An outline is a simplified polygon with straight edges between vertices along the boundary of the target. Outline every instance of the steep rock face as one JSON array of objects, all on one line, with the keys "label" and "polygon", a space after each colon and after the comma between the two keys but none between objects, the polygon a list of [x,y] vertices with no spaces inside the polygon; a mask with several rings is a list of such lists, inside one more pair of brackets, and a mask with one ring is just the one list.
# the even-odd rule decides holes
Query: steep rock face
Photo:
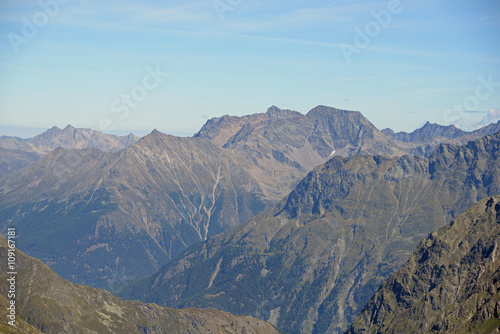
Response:
[{"label": "steep rock face", "polygon": [[8,175],[36,161],[53,150],[59,147],[70,149],[78,149],[95,148],[107,152],[118,151],[133,144],[140,139],[132,134],[125,136],[116,136],[89,129],[78,129],[69,125],[62,130],[56,127],[50,129],[39,135],[29,139],[24,139],[5,136],[0,138],[0,177]]},{"label": "steep rock face", "polygon": [[500,332],[500,259],[499,255],[500,232],[500,196],[485,198],[447,225],[420,242],[417,248],[404,267],[387,279],[358,316],[347,333],[481,333]]},{"label": "steep rock face", "polygon": [[[228,313],[215,310],[204,310],[192,309],[180,310],[163,308],[153,304],[145,304],[133,301],[123,301],[106,291],[74,284],[61,278],[40,261],[29,257],[16,249],[16,311],[17,319],[15,329],[8,324],[6,316],[0,318],[0,328],[3,333],[116,333],[152,333],[248,333],[279,333],[272,325],[250,317],[234,316]],[[0,303],[3,316],[6,309],[7,284],[0,284]],[[0,258],[7,259],[8,244],[6,238],[0,235]],[[1,279],[4,283],[8,279],[6,265],[2,264]]]},{"label": "steep rock face", "polygon": [[[221,118],[211,120],[194,136],[207,138],[219,145],[229,148],[240,148],[244,146],[251,148],[252,146],[280,148],[280,152],[301,164],[300,157],[294,159],[293,151],[304,147],[311,148],[322,158],[330,157],[333,151],[337,151],[337,155],[348,156],[356,154],[376,154],[399,155],[403,153],[397,147],[387,140],[385,136],[359,112],[338,109],[325,106],[318,106],[309,111],[306,115],[293,111],[272,107],[264,114],[257,114],[241,117],[235,117],[225,116]],[[282,147],[273,147],[277,142]]]},{"label": "steep rock face", "polygon": [[346,329],[385,278],[404,264],[421,239],[464,211],[479,199],[498,192],[500,188],[500,133],[462,146],[441,145],[429,159],[409,156],[398,157],[358,156],[347,158],[336,157],[308,174],[288,196],[273,208],[244,224],[190,248],[181,256],[165,265],[159,272],[148,278],[124,287],[121,296],[177,307],[214,307],[238,314],[250,314],[273,323],[289,333],[339,333]]},{"label": "steep rock face", "polygon": [[290,110],[283,110],[273,106],[264,113],[254,114],[240,117],[227,115],[220,117],[209,119],[199,132],[194,135],[195,137],[206,138],[218,145],[222,146],[244,126],[248,124],[255,124],[265,120],[302,117],[303,115],[298,112]]},{"label": "steep rock face", "polygon": [[234,152],[239,152],[252,162],[253,166],[251,173],[259,175],[267,189],[268,195],[276,201],[280,200],[289,193],[298,182],[313,168],[324,163],[334,156],[348,156],[368,154],[394,155],[400,155],[404,153],[390,141],[359,112],[344,110],[323,106],[318,106],[304,115],[294,111],[280,109],[272,106],[265,114],[256,114],[243,117],[231,117],[227,116],[209,121],[195,136],[208,139],[227,150]]},{"label": "steep rock face", "polygon": [[1,180],[0,213],[3,230],[7,224],[16,225],[23,236],[23,246],[27,253],[45,261],[63,277],[90,285],[105,287],[113,281],[152,274],[169,259],[176,256],[188,246],[245,221],[267,207],[268,203],[256,179],[246,171],[246,160],[234,158],[207,140],[195,138],[176,138],[155,131],[136,144],[120,152],[105,153],[95,149],[71,150],[56,149],[41,161]]}]

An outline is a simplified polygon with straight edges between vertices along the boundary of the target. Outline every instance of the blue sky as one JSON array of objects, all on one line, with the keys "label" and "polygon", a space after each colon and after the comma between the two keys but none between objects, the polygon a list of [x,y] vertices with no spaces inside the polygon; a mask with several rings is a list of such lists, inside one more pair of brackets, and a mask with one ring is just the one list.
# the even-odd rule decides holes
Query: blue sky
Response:
[{"label": "blue sky", "polygon": [[[257,0],[148,1],[40,0],[2,0],[0,7],[0,131],[13,126],[41,128],[73,126],[97,129],[134,130],[150,131],[155,128],[168,133],[193,134],[210,118],[226,114],[241,115],[264,112],[272,105],[305,113],[318,104],[360,111],[379,128],[411,131],[426,121],[442,124],[455,124],[465,129],[472,129],[500,118],[500,1],[496,0],[399,0],[382,1],[350,0],[341,1]],[[156,81],[151,72],[161,72]]]}]

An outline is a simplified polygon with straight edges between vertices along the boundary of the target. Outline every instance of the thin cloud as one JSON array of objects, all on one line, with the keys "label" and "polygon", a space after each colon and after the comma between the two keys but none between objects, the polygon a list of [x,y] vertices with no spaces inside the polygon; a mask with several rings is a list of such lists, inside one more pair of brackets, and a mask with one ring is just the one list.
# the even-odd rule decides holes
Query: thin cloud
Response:
[{"label": "thin cloud", "polygon": [[482,57],[475,55],[465,55],[446,53],[434,52],[418,50],[404,49],[387,48],[377,47],[364,47],[363,50],[367,50],[384,53],[398,54],[402,54],[420,56],[428,57],[443,58],[455,59],[466,60],[471,60],[485,62],[496,63],[500,63],[500,58],[488,58]]},{"label": "thin cloud", "polygon": [[467,122],[463,119],[459,119],[453,124],[458,128],[469,131],[473,131],[484,127],[492,123],[497,123],[500,119],[500,108],[492,108],[488,111],[466,111],[466,113],[485,114],[485,115],[480,121],[471,123]]}]

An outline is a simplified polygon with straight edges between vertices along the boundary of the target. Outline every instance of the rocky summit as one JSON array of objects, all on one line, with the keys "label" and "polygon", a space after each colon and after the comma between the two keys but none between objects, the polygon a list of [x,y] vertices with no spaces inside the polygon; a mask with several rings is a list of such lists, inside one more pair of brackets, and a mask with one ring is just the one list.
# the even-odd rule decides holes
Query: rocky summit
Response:
[{"label": "rocky summit", "polygon": [[421,239],[441,227],[484,197],[500,193],[500,133],[459,146],[441,144],[429,158],[410,156],[395,157],[373,156],[334,157],[325,164],[316,168],[305,177],[286,198],[270,209],[246,223],[216,236],[187,250],[179,257],[169,262],[156,274],[123,287],[120,296],[175,307],[213,307],[237,314],[249,314],[270,322],[289,333],[340,333],[346,330],[382,282],[405,263]]},{"label": "rocky summit", "polygon": [[420,243],[406,264],[383,283],[381,287],[370,300],[347,332],[351,334],[364,333],[500,333],[500,259],[499,255],[500,233],[500,195],[483,199],[464,213],[436,232],[432,233]]}]

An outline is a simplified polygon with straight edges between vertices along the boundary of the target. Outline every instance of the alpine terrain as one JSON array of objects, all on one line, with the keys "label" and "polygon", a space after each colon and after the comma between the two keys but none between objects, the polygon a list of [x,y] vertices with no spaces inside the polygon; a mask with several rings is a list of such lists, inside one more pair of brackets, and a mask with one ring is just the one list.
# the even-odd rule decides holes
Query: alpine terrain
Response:
[{"label": "alpine terrain", "polygon": [[310,170],[337,155],[347,156],[369,154],[398,155],[403,153],[364,117],[358,112],[319,106],[305,115],[292,111],[271,107],[266,113],[240,117],[225,117],[211,120],[192,138],[180,138],[154,131],[137,142],[119,151],[107,152],[93,148],[67,150],[59,147],[49,153],[42,159],[0,180],[0,230],[4,231],[7,224],[16,225],[22,236],[23,250],[28,254],[42,260],[64,278],[83,284],[108,288],[110,284],[130,278],[143,277],[154,273],[164,264],[192,245],[242,223],[275,204],[290,192],[293,188]]},{"label": "alpine terrain", "polygon": [[388,138],[392,138],[394,143],[401,149],[413,154],[423,156],[429,156],[439,144],[443,143],[459,145],[463,145],[472,140],[475,140],[487,135],[492,135],[500,130],[500,122],[493,123],[471,132],[467,132],[457,128],[453,125],[444,126],[427,122],[421,127],[410,133],[402,132],[395,133],[390,129],[383,129],[382,131]]},{"label": "alpine terrain", "polygon": [[386,280],[364,308],[347,333],[500,333],[500,259],[499,254],[500,232],[500,195],[484,199],[442,228],[421,241],[405,266],[392,275]]},{"label": "alpine terrain", "polygon": [[71,149],[95,148],[104,151],[117,151],[137,142],[139,138],[131,134],[124,136],[116,136],[89,129],[78,129],[69,125],[62,130],[56,127],[51,128],[39,135],[29,139],[23,139],[15,137],[4,136],[0,137],[0,177],[8,175],[38,160],[51,151],[59,147]]},{"label": "alpine terrain", "polygon": [[[16,249],[15,264],[16,268],[15,281],[15,298],[8,300],[9,284],[0,284],[0,332],[5,333],[48,333],[52,334],[89,333],[109,334],[124,333],[130,334],[192,333],[248,333],[263,334],[280,333],[271,325],[251,317],[234,316],[228,313],[215,310],[186,309],[182,310],[163,308],[153,304],[145,304],[133,301],[123,301],[106,291],[94,288],[74,284],[61,278],[39,260],[30,257]],[[0,258],[8,259],[7,251],[12,250],[4,236],[0,235]],[[15,326],[9,324],[8,309],[14,299],[16,317]],[[2,282],[13,277],[7,274],[6,262],[4,262],[0,276]]]},{"label": "alpine terrain", "polygon": [[480,199],[500,192],[500,133],[459,146],[442,144],[427,158],[411,156],[391,157],[363,155],[346,158],[336,156],[307,175],[286,198],[270,209],[241,225],[191,247],[152,276],[124,286],[120,296],[156,303],[165,306],[215,308],[238,314],[249,314],[270,322],[289,333],[339,333],[345,331],[382,282],[405,263],[421,239],[462,213]]}]

